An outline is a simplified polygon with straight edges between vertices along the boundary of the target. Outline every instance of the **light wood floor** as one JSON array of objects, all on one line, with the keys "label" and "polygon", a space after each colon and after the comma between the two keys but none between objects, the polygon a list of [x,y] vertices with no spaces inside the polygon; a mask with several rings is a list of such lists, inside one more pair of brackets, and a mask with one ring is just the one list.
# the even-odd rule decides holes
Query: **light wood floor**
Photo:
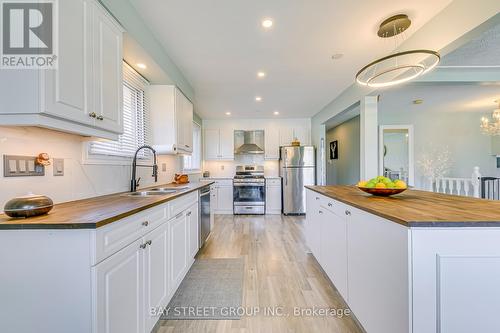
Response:
[{"label": "light wood floor", "polygon": [[177,332],[327,332],[341,333],[362,332],[350,315],[342,318],[329,316],[323,317],[293,316],[293,307],[312,309],[312,307],[342,309],[347,308],[343,301],[322,271],[318,264],[311,255],[307,254],[303,229],[304,217],[288,217],[276,215],[260,216],[244,216],[220,215],[216,218],[213,232],[208,242],[200,251],[198,258],[224,258],[245,257],[245,269],[243,307],[282,307],[290,316],[275,317],[262,315],[254,316],[245,316],[238,320],[222,320],[162,321],[158,333]]}]

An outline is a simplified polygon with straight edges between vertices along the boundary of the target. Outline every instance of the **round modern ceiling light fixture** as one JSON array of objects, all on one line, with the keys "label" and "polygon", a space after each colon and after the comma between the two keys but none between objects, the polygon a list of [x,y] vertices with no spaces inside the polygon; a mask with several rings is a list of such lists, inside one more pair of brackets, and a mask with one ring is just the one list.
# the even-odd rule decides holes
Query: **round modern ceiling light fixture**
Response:
[{"label": "round modern ceiling light fixture", "polygon": [[[415,50],[411,50],[394,53],[376,60],[363,67],[356,75],[356,81],[361,85],[378,88],[400,84],[414,79],[432,70],[440,62],[440,56],[438,52],[425,49],[419,49]],[[400,14],[391,17],[382,22],[377,33],[380,38],[388,38],[400,36],[412,24],[407,15]],[[403,36],[400,41],[404,41]]]},{"label": "round modern ceiling light fixture", "polygon": [[263,28],[267,29],[271,28],[273,25],[273,20],[269,18],[265,18],[267,19],[263,19],[261,23]]}]

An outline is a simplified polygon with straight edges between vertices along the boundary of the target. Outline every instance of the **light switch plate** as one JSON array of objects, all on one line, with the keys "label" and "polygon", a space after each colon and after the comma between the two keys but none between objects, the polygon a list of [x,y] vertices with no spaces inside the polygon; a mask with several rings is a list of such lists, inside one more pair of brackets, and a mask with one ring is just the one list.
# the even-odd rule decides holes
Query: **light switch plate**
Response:
[{"label": "light switch plate", "polygon": [[64,159],[60,158],[54,158],[53,161],[53,175],[56,176],[64,176]]},{"label": "light switch plate", "polygon": [[4,167],[4,177],[12,177],[35,176],[45,176],[45,167],[40,165],[36,164],[36,156],[25,156],[7,155],[3,155]]}]

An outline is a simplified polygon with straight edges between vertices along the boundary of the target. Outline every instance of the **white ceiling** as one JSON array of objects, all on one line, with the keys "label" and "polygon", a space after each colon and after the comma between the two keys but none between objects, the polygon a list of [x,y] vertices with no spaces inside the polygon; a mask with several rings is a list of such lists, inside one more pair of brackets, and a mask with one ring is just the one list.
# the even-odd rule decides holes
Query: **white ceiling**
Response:
[{"label": "white ceiling", "polygon": [[[228,110],[237,118],[273,117],[274,110],[280,111],[280,117],[311,117],[353,83],[355,74],[366,63],[391,51],[395,44],[379,39],[376,34],[379,23],[388,16],[399,13],[407,13],[414,23],[405,35],[410,35],[451,2],[451,0],[404,0],[396,1],[368,0],[361,1],[335,0],[251,0],[130,0],[136,9],[194,88],[196,96],[196,112],[204,118],[223,118]],[[266,32],[259,24],[264,17],[273,17],[274,27]],[[266,79],[257,79],[256,72],[263,69],[267,74]],[[337,53],[345,54],[340,60],[332,60],[331,56]],[[261,103],[254,102],[257,95],[264,99]]]},{"label": "white ceiling", "polygon": [[439,65],[440,67],[447,66],[500,66],[500,25],[496,25],[478,36],[466,44],[443,57]]}]

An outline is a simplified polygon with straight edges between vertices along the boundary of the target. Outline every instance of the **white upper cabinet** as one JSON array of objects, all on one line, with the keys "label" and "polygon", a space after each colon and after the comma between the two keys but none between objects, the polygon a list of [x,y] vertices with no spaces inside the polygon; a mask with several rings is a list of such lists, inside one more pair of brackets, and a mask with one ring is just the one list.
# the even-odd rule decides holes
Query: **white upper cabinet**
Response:
[{"label": "white upper cabinet", "polygon": [[177,153],[190,154],[193,150],[193,105],[184,95],[179,89],[172,85],[150,85],[147,90],[148,101],[150,109],[151,122],[153,141],[154,145],[170,151],[173,155]]},{"label": "white upper cabinet", "polygon": [[280,136],[280,131],[275,129],[273,129],[269,128],[265,130],[265,159],[270,160],[278,160],[279,158]]},{"label": "white upper cabinet", "polygon": [[234,129],[227,127],[228,128],[212,129],[205,129],[204,134],[205,156],[205,160],[234,160]]},{"label": "white upper cabinet", "polygon": [[58,3],[58,16],[60,29],[57,29],[59,42],[57,70],[4,70],[0,82],[0,98],[4,107],[0,108],[0,125],[39,126],[81,135],[115,139],[123,132],[122,123],[122,39],[123,29],[96,0],[65,0]]},{"label": "white upper cabinet", "polygon": [[110,16],[110,15],[99,6],[95,4],[92,25],[94,32],[94,69],[95,74],[94,83],[94,98],[96,117],[95,126],[110,131],[119,133],[123,131],[122,118],[122,96],[123,90],[122,79],[123,75],[122,70],[122,34],[120,28]]}]

